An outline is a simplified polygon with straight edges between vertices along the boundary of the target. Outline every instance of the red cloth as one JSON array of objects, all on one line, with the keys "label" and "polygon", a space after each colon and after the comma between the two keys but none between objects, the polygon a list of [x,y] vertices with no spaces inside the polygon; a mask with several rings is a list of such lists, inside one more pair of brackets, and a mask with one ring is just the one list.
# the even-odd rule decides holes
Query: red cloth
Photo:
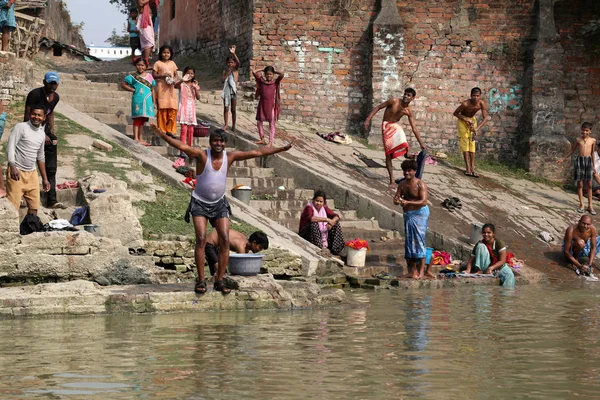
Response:
[{"label": "red cloth", "polygon": [[[314,214],[313,207],[309,203],[301,213],[299,229],[299,233],[308,223],[309,225]],[[340,217],[325,205],[324,206],[327,216],[327,218],[331,219],[335,217]]]},{"label": "red cloth", "polygon": [[499,258],[494,255],[493,249],[491,245],[487,244],[482,240],[481,243],[483,243],[486,247],[489,253],[491,261],[490,265],[493,265],[499,261]]},{"label": "red cloth", "polygon": [[261,76],[255,72],[255,77],[257,85],[256,93],[258,94],[259,102],[257,109],[256,120],[259,121],[270,121],[273,119],[278,120],[280,113],[280,83],[283,78],[280,74],[278,78],[272,81],[268,82]]},{"label": "red cloth", "polygon": [[147,4],[143,6],[141,18],[141,23],[140,27],[143,28],[147,28],[147,27],[152,25],[151,13],[150,8],[150,3],[154,2],[157,8],[159,6],[160,2],[160,0],[150,0]]}]

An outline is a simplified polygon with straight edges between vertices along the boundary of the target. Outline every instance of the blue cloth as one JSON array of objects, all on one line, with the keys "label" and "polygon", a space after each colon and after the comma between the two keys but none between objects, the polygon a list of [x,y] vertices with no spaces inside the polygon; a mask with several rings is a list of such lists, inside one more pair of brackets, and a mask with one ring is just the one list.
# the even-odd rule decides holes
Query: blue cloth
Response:
[{"label": "blue cloth", "polygon": [[[490,254],[486,246],[482,243],[478,243],[475,248],[475,252],[474,257],[475,257],[474,266],[479,269],[485,274],[491,263],[491,259]],[[514,289],[515,281],[514,274],[510,267],[505,263],[502,267],[496,270],[501,284],[503,288],[510,289]]]},{"label": "blue cloth", "polygon": [[421,259],[426,257],[426,248],[425,243],[429,214],[431,213],[427,205],[419,209],[408,211],[403,213],[405,232],[405,259]]},{"label": "blue cloth", "polygon": [[16,30],[17,26],[15,15],[14,6],[14,2],[7,10],[2,3],[4,2],[0,1],[0,28],[8,27],[11,32]]},{"label": "blue cloth", "polygon": [[[571,247],[571,254],[577,258],[584,257],[588,257],[590,256],[591,246],[591,241],[592,240],[588,239],[583,249],[576,256],[573,252],[573,247]],[[596,246],[595,257],[600,251],[600,236],[597,236],[596,241]],[[563,240],[562,250],[564,251],[565,245]]]},{"label": "blue cloth", "polygon": [[[132,118],[141,118],[139,117],[151,118],[155,118],[155,111],[153,101],[153,97],[152,88],[157,84],[148,74],[144,78],[137,74],[131,74],[126,76],[124,80],[129,86],[135,89],[135,91],[132,96],[132,110],[131,114]],[[151,81],[144,79],[149,77]]]},{"label": "blue cloth", "polygon": [[416,160],[417,164],[417,170],[415,176],[420,179],[422,179],[422,176],[424,172],[425,166],[425,161],[428,155],[428,153],[426,149],[422,149],[419,153]]},{"label": "blue cloth", "polygon": [[7,115],[4,111],[1,115],[0,113],[0,139],[1,139],[4,132],[6,120]]},{"label": "blue cloth", "polygon": [[[129,18],[128,21],[129,26],[129,30],[138,30],[137,26],[137,22],[135,21],[131,18]],[[139,33],[134,32],[130,32],[129,35],[131,38],[135,38],[139,37]]]}]

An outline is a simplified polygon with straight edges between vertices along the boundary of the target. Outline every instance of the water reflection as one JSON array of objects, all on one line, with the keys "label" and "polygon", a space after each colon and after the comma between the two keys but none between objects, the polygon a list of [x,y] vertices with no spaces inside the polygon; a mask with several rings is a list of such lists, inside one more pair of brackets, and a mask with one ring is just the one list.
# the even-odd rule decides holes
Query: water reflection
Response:
[{"label": "water reflection", "polygon": [[462,288],[426,291],[393,291],[378,293],[348,293],[360,306],[311,311],[183,314],[145,316],[113,316],[94,318],[7,320],[0,323],[0,367],[4,373],[0,379],[0,398],[119,399],[142,398],[179,399],[211,399],[215,398],[272,399],[340,398],[357,399],[420,398],[430,399],[533,398],[594,398],[600,388],[599,337],[600,310],[599,287],[530,286],[509,292],[494,287]]}]

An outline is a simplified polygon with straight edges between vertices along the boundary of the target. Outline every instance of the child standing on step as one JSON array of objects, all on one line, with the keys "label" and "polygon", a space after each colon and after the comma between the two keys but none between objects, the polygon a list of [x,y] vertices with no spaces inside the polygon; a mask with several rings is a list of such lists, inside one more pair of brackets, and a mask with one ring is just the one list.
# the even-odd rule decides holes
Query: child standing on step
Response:
[{"label": "child standing on step", "polygon": [[574,180],[576,181],[579,200],[579,207],[577,210],[578,213],[584,213],[583,192],[584,184],[588,199],[588,206],[587,211],[592,215],[597,215],[592,205],[592,181],[595,168],[594,154],[596,150],[596,139],[590,137],[592,130],[592,124],[588,122],[584,122],[581,127],[581,137],[576,139],[572,146],[571,151],[564,157],[556,162],[560,164],[577,150],[578,155],[575,161],[574,176]]},{"label": "child standing on step", "polygon": [[140,32],[137,26],[139,13],[136,7],[129,10],[129,17],[127,20],[127,31],[130,37],[129,41],[131,50],[132,60],[136,58],[135,51],[140,50],[141,52]]},{"label": "child standing on step", "polygon": [[[257,85],[257,94],[259,101],[256,118],[260,139],[257,144],[265,145],[263,122],[268,121],[269,123],[270,133],[268,146],[272,148],[274,140],[276,128],[276,121],[279,117],[280,111],[280,84],[284,76],[284,72],[278,72],[271,66],[266,66],[263,71],[263,76],[251,69],[251,74],[255,77]],[[274,80],[275,75],[279,76]]]},{"label": "child standing on step", "polygon": [[239,73],[238,69],[240,65],[240,62],[235,52],[237,47],[234,44],[229,50],[232,55],[226,58],[226,67],[223,73],[223,90],[221,96],[223,100],[224,108],[224,123],[223,130],[227,130],[228,126],[228,117],[229,111],[231,108],[232,124],[232,131],[235,132],[236,120],[236,96]]},{"label": "child standing on step", "polygon": [[[184,68],[183,73],[183,78],[174,85],[175,89],[179,89],[179,105],[177,117],[177,122],[181,125],[180,140],[191,147],[193,140],[194,129],[197,124],[196,113],[196,100],[200,100],[200,88],[198,83],[195,79],[195,69],[189,66]],[[186,158],[185,153],[181,152],[179,158]]]},{"label": "child standing on step", "polygon": [[177,66],[173,60],[173,48],[164,44],[160,49],[159,54],[159,60],[154,64],[153,75],[157,82],[157,87],[155,92],[157,105],[158,109],[157,114],[157,124],[160,129],[167,133],[171,138],[176,138],[177,126],[178,96],[174,87],[177,77]]},{"label": "child standing on step", "polygon": [[153,94],[155,89],[156,83],[151,73],[147,72],[146,68],[146,64],[142,57],[136,57],[133,63],[137,72],[127,75],[121,85],[124,90],[132,93],[132,109],[131,114],[133,121],[133,128],[134,140],[148,147],[150,144],[142,140],[143,127],[149,118],[154,118],[156,106]]}]

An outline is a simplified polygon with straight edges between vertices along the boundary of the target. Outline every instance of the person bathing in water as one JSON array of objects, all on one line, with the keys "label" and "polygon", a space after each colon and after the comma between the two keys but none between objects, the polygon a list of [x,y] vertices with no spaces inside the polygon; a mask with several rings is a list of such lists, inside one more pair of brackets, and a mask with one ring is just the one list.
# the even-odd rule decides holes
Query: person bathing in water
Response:
[{"label": "person bathing in water", "polygon": [[380,104],[369,114],[364,123],[365,130],[368,130],[370,121],[380,110],[385,108],[382,125],[382,137],[385,151],[386,161],[386,166],[389,177],[389,189],[395,188],[392,160],[408,153],[409,147],[404,131],[399,122],[403,116],[407,116],[413,133],[422,150],[426,148],[417,129],[414,116],[409,106],[416,96],[416,91],[411,88],[407,88],[404,92],[402,99],[398,98],[392,98]]},{"label": "person bathing in water", "polygon": [[421,180],[415,177],[417,168],[417,164],[415,160],[404,160],[401,165],[405,179],[399,183],[394,199],[394,204],[402,206],[405,231],[405,257],[407,261],[408,273],[402,277],[408,278],[421,279],[426,277],[435,279],[435,277],[430,271],[425,269],[426,249],[425,241],[430,211],[427,204],[428,194],[428,190],[426,184]]}]

